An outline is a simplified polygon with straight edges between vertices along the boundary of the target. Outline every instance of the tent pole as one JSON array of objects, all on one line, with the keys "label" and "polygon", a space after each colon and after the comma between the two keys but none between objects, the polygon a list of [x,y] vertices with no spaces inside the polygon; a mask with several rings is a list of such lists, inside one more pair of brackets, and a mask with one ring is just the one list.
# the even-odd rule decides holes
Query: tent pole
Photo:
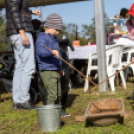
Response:
[{"label": "tent pole", "polygon": [[42,6],[40,6],[41,18],[42,23],[43,21],[43,17]]}]

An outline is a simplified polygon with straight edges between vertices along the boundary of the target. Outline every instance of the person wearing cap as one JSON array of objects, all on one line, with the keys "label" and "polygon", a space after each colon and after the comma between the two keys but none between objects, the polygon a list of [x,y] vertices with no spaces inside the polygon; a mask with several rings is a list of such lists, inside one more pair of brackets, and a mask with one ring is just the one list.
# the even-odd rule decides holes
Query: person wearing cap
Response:
[{"label": "person wearing cap", "polygon": [[30,4],[29,5],[29,0],[5,0],[6,18],[7,18],[6,25],[6,36],[10,38],[13,44],[14,53],[15,63],[15,67],[13,77],[13,86],[12,90],[13,96],[13,109],[33,109],[34,107],[30,101],[30,96],[29,92],[31,81],[32,75],[35,71],[35,63],[34,48],[32,34],[33,28],[31,20],[31,14],[34,14],[39,16],[40,17],[41,16],[41,12],[37,10],[33,11],[29,10]]},{"label": "person wearing cap", "polygon": [[[58,33],[62,30],[63,26],[63,21],[60,15],[53,13],[48,16],[45,21],[45,32],[42,32],[38,35],[36,43],[36,57],[38,64],[39,69],[41,78],[42,78],[45,88],[46,89],[48,94],[47,97],[46,105],[57,104],[61,104],[61,88],[60,75],[63,75],[64,77],[64,72],[62,69],[62,61],[59,57],[60,55],[59,46],[57,38]],[[46,50],[46,46],[50,49],[52,50],[50,52],[47,48]]]}]

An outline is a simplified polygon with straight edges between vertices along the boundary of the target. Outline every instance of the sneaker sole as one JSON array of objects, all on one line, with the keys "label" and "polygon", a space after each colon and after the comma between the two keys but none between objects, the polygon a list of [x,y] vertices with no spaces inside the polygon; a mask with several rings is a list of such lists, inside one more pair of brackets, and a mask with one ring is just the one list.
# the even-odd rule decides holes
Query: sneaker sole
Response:
[{"label": "sneaker sole", "polygon": [[62,115],[60,116],[66,117],[70,117],[72,115]]}]

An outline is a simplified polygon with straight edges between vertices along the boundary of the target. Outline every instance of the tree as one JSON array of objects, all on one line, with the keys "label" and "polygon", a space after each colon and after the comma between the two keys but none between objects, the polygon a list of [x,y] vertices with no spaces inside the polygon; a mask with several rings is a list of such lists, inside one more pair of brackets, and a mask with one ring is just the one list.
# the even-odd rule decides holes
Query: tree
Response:
[{"label": "tree", "polygon": [[87,45],[89,40],[90,39],[88,39],[83,36],[81,37],[79,37],[81,47],[82,46]]},{"label": "tree", "polygon": [[6,27],[5,14],[4,16],[0,10],[0,51],[2,51],[7,50],[7,46],[6,33]]},{"label": "tree", "polygon": [[[81,47],[82,46],[87,45],[89,41],[90,40],[94,45],[96,42],[95,23],[95,18],[92,19],[92,24],[88,25],[82,25],[82,32],[79,33],[78,31],[79,27],[78,28],[77,24],[71,23],[65,25],[64,23],[63,30],[64,31],[60,31],[62,32],[57,36],[60,38],[62,38],[64,34],[65,35],[71,40],[69,41],[73,42],[75,40],[80,40]],[[106,27],[112,24],[108,21],[106,21],[105,24]],[[105,20],[108,20],[107,16],[105,14]]]},{"label": "tree", "polygon": [[78,27],[77,25],[73,23],[70,23],[65,25],[64,23],[63,29],[58,36],[60,38],[62,38],[63,35],[66,35],[70,40],[71,41],[78,39],[79,35],[78,31],[77,33]]},{"label": "tree", "polygon": [[83,45],[87,45],[88,41],[89,40],[84,37],[81,37],[79,32],[78,31],[79,28],[78,25],[77,25],[73,23],[74,24],[70,23],[65,25],[64,23],[63,30],[59,33],[58,37],[61,38],[63,37],[63,35],[67,36],[67,38],[69,38],[72,43],[74,40],[80,40],[80,43],[83,47]]},{"label": "tree", "polygon": [[[91,42],[95,44],[96,42],[96,35],[95,31],[96,33],[95,28],[95,18],[92,19],[92,24],[90,25],[82,25],[82,28],[83,36],[93,41]],[[109,21],[107,16],[106,13],[104,17],[106,21],[105,22],[105,30],[107,34],[107,27],[111,25],[110,21]]]}]

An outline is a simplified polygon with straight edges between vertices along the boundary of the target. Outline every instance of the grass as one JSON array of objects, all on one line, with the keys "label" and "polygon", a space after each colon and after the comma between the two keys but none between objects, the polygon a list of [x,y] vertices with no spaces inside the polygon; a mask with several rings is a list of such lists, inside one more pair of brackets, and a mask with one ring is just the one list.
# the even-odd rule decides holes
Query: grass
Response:
[{"label": "grass", "polygon": [[[132,117],[133,118],[127,119],[124,123],[124,124],[117,123],[108,127],[96,127],[92,125],[87,122],[76,122],[75,119],[76,115],[84,114],[85,111],[88,105],[89,101],[91,102],[106,98],[117,98],[121,97],[124,99],[125,109],[126,110],[133,110],[134,108],[134,101],[130,99],[131,95],[132,95],[133,85],[131,81],[134,80],[134,78],[133,78],[127,82],[127,87],[126,91],[121,85],[117,91],[116,89],[116,93],[111,95],[112,94],[101,94],[100,96],[97,94],[91,95],[89,99],[89,93],[84,93],[83,90],[83,85],[74,85],[72,92],[72,94],[69,94],[68,100],[66,104],[66,112],[71,114],[71,117],[65,118],[61,118],[62,124],[62,126],[60,130],[56,132],[51,133],[53,134],[133,134],[134,126],[134,113]],[[0,134],[45,134],[41,132],[40,133],[38,124],[37,111],[35,110],[31,111],[25,110],[15,110],[17,111],[12,110],[12,94],[10,93],[6,93],[4,86],[0,83],[1,100],[0,107]],[[40,102],[36,105],[44,105],[42,104],[44,103]],[[96,90],[91,93],[96,93],[97,91]]]}]

